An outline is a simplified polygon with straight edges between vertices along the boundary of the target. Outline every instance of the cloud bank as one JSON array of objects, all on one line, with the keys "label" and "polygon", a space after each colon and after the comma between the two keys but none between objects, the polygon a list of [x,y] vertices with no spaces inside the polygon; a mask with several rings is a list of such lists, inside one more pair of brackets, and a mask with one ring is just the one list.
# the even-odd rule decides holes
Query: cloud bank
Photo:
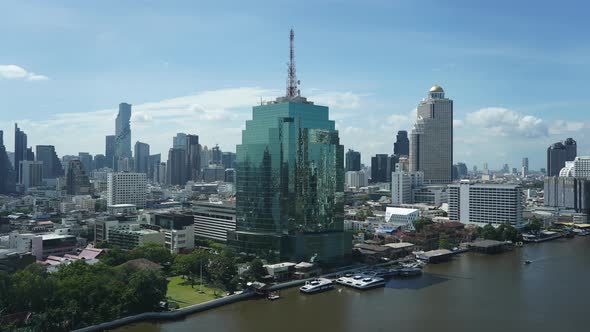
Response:
[{"label": "cloud bank", "polygon": [[47,76],[34,73],[26,70],[18,65],[11,64],[9,65],[0,65],[0,79],[20,79],[28,81],[39,81],[48,80]]}]

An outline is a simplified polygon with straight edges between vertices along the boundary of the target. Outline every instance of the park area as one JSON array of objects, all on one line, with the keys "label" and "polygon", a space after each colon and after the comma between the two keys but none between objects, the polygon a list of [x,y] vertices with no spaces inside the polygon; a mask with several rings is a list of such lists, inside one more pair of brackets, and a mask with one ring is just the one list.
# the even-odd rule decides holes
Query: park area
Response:
[{"label": "park area", "polygon": [[217,298],[224,293],[220,290],[216,290],[203,285],[202,288],[203,293],[199,293],[200,287],[198,281],[195,281],[194,289],[192,286],[191,288],[190,280],[184,278],[180,276],[169,277],[168,287],[166,296],[169,302],[176,302],[180,308],[183,308],[189,306],[206,302]]}]

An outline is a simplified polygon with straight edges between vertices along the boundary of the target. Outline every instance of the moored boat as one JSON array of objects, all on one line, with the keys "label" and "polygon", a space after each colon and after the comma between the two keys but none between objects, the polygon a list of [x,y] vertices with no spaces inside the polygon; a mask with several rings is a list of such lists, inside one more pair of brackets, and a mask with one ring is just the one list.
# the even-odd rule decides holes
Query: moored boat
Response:
[{"label": "moored boat", "polygon": [[307,281],[305,285],[299,288],[302,293],[308,294],[312,294],[322,292],[328,290],[330,290],[334,288],[334,284],[332,280],[323,278],[320,278],[309,281]]}]

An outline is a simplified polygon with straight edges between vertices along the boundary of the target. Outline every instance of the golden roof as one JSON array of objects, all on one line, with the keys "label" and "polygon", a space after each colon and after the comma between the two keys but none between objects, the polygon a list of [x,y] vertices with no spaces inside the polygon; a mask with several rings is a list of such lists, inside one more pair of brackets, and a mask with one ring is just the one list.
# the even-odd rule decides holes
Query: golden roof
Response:
[{"label": "golden roof", "polygon": [[435,86],[431,87],[429,91],[432,92],[444,92],[443,88],[438,85],[433,85]]}]

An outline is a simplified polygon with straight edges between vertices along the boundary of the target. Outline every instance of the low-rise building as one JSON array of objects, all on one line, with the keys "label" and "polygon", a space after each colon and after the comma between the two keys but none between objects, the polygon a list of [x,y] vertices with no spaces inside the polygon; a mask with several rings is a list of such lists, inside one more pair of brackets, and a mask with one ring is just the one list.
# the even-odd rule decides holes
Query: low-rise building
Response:
[{"label": "low-rise building", "polygon": [[227,242],[227,231],[235,231],[236,227],[236,215],[235,202],[231,201],[218,201],[216,202],[199,202],[193,205],[194,227],[195,237],[213,240],[223,242]]},{"label": "low-rise building", "polygon": [[415,209],[404,208],[392,207],[386,207],[385,221],[393,226],[398,228],[404,231],[410,231],[415,230],[413,222],[419,218],[419,210]]},{"label": "low-rise building", "polygon": [[165,242],[165,234],[154,230],[141,228],[141,224],[127,224],[108,229],[108,242],[114,246],[130,250],[142,245],[149,243],[155,243],[164,246]]}]

